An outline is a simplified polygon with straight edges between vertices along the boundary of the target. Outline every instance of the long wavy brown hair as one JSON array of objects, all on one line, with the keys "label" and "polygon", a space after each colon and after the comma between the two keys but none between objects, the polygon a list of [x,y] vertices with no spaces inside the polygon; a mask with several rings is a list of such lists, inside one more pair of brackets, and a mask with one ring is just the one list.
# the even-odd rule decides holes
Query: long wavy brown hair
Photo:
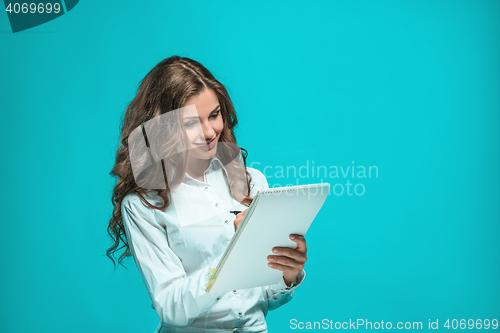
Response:
[{"label": "long wavy brown hair", "polygon": [[[141,178],[134,175],[130,158],[130,153],[133,149],[129,144],[131,133],[140,129],[144,132],[144,124],[166,113],[182,108],[187,100],[193,96],[197,96],[206,89],[211,89],[218,98],[224,125],[219,141],[229,143],[227,147],[236,147],[244,173],[228,168],[228,173],[237,176],[229,177],[234,181],[229,181],[230,193],[239,201],[248,207],[252,201],[250,194],[250,187],[251,177],[246,168],[247,151],[237,146],[233,130],[237,123],[237,117],[232,103],[226,88],[200,63],[189,58],[177,56],[172,56],[161,61],[142,79],[136,95],[127,107],[120,126],[120,138],[115,159],[115,163],[110,173],[115,179],[115,185],[112,194],[113,214],[106,230],[114,243],[107,249],[106,254],[112,261],[116,270],[115,252],[125,248],[117,262],[123,266],[122,261],[132,254],[130,248],[122,218],[121,204],[126,194],[135,193],[146,206],[153,209],[164,210],[170,205],[171,201],[170,191],[181,181],[186,170],[186,156],[176,154],[177,158],[167,158],[174,155],[177,147],[181,144],[181,138],[169,138],[175,142],[165,142],[160,149],[162,156],[167,157],[159,163],[151,163],[141,175],[159,173],[156,169],[161,168],[164,175],[169,172],[175,176],[154,190],[163,201],[163,205],[159,207],[153,205],[146,200],[145,196],[147,189],[138,185],[136,181]],[[217,149],[217,155],[224,164],[230,161],[236,156],[234,148]],[[244,179],[238,179],[237,174],[247,175]],[[145,160],[153,161],[152,156],[146,156]],[[237,199],[235,193],[243,193]],[[180,126],[178,122],[172,126]]]}]

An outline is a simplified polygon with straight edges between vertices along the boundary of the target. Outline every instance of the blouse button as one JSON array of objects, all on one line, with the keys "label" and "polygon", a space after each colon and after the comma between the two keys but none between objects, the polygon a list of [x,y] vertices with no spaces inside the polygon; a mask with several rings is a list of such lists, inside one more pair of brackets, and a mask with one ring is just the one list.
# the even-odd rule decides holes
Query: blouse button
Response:
[{"label": "blouse button", "polygon": [[219,204],[217,203],[215,203],[216,208]]},{"label": "blouse button", "polygon": [[227,220],[226,219],[224,223],[227,224],[230,222]]},{"label": "blouse button", "polygon": [[219,297],[215,300],[219,301],[220,299],[220,297]]},{"label": "blouse button", "polygon": [[241,317],[242,316],[242,312],[239,312],[239,316]]},{"label": "blouse button", "polygon": [[233,293],[236,293],[236,290],[233,290]]},{"label": "blouse button", "polygon": [[208,188],[210,187],[206,186],[205,185],[204,190],[208,190]]}]

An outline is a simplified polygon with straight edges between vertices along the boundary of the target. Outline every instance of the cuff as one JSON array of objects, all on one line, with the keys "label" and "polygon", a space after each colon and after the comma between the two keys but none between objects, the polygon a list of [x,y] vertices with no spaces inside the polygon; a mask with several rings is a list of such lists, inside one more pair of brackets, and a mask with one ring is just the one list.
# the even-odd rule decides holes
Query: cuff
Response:
[{"label": "cuff", "polygon": [[283,278],[277,283],[273,285],[272,285],[270,289],[272,290],[274,294],[280,293],[281,294],[292,292],[299,286],[300,286],[305,277],[305,271],[302,269],[297,276],[296,280],[292,282],[291,286],[289,288],[286,284]]}]

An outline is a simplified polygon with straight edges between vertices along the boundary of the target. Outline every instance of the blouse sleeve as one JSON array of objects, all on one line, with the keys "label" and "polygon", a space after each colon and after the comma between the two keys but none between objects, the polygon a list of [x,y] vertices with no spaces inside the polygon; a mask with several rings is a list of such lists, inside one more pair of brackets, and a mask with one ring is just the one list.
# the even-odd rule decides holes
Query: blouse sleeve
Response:
[{"label": "blouse sleeve", "polygon": [[165,229],[158,223],[155,217],[155,210],[145,206],[138,197],[126,197],[122,202],[121,208],[123,221],[125,226],[128,242],[136,264],[146,286],[155,309],[162,322],[172,326],[182,327],[190,325],[193,321],[219,300],[226,293],[206,293],[205,287],[209,280],[210,270],[215,268],[222,256],[218,257],[209,265],[188,278],[181,262],[168,245]]},{"label": "blouse sleeve", "polygon": [[266,289],[266,293],[268,300],[268,310],[274,310],[287,303],[291,300],[294,294],[295,290],[302,282],[305,276],[305,271],[302,269],[299,273],[295,281],[291,285],[289,288],[285,283],[283,279],[278,282],[278,283],[263,287]]},{"label": "blouse sleeve", "polygon": [[[288,287],[282,278],[278,283],[272,285],[264,286],[266,293],[268,301],[268,310],[273,310],[285,304],[291,300],[294,294],[296,288],[301,285],[302,282],[305,277],[305,271],[302,269],[299,273],[295,281]],[[264,174],[257,170],[256,184],[259,188],[257,189],[269,189],[268,183],[266,178]]]}]

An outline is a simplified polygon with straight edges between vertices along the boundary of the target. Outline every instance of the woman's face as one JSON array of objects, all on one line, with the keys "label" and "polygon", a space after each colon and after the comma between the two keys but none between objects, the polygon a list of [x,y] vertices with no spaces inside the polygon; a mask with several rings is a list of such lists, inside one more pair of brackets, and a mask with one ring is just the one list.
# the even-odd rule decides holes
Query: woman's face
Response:
[{"label": "woman's face", "polygon": [[189,98],[183,106],[186,106],[194,104],[196,108],[188,108],[182,115],[182,120],[188,139],[188,146],[190,157],[201,159],[210,159],[215,156],[219,139],[224,126],[219,102],[215,93],[209,89],[205,89],[199,95]]}]

